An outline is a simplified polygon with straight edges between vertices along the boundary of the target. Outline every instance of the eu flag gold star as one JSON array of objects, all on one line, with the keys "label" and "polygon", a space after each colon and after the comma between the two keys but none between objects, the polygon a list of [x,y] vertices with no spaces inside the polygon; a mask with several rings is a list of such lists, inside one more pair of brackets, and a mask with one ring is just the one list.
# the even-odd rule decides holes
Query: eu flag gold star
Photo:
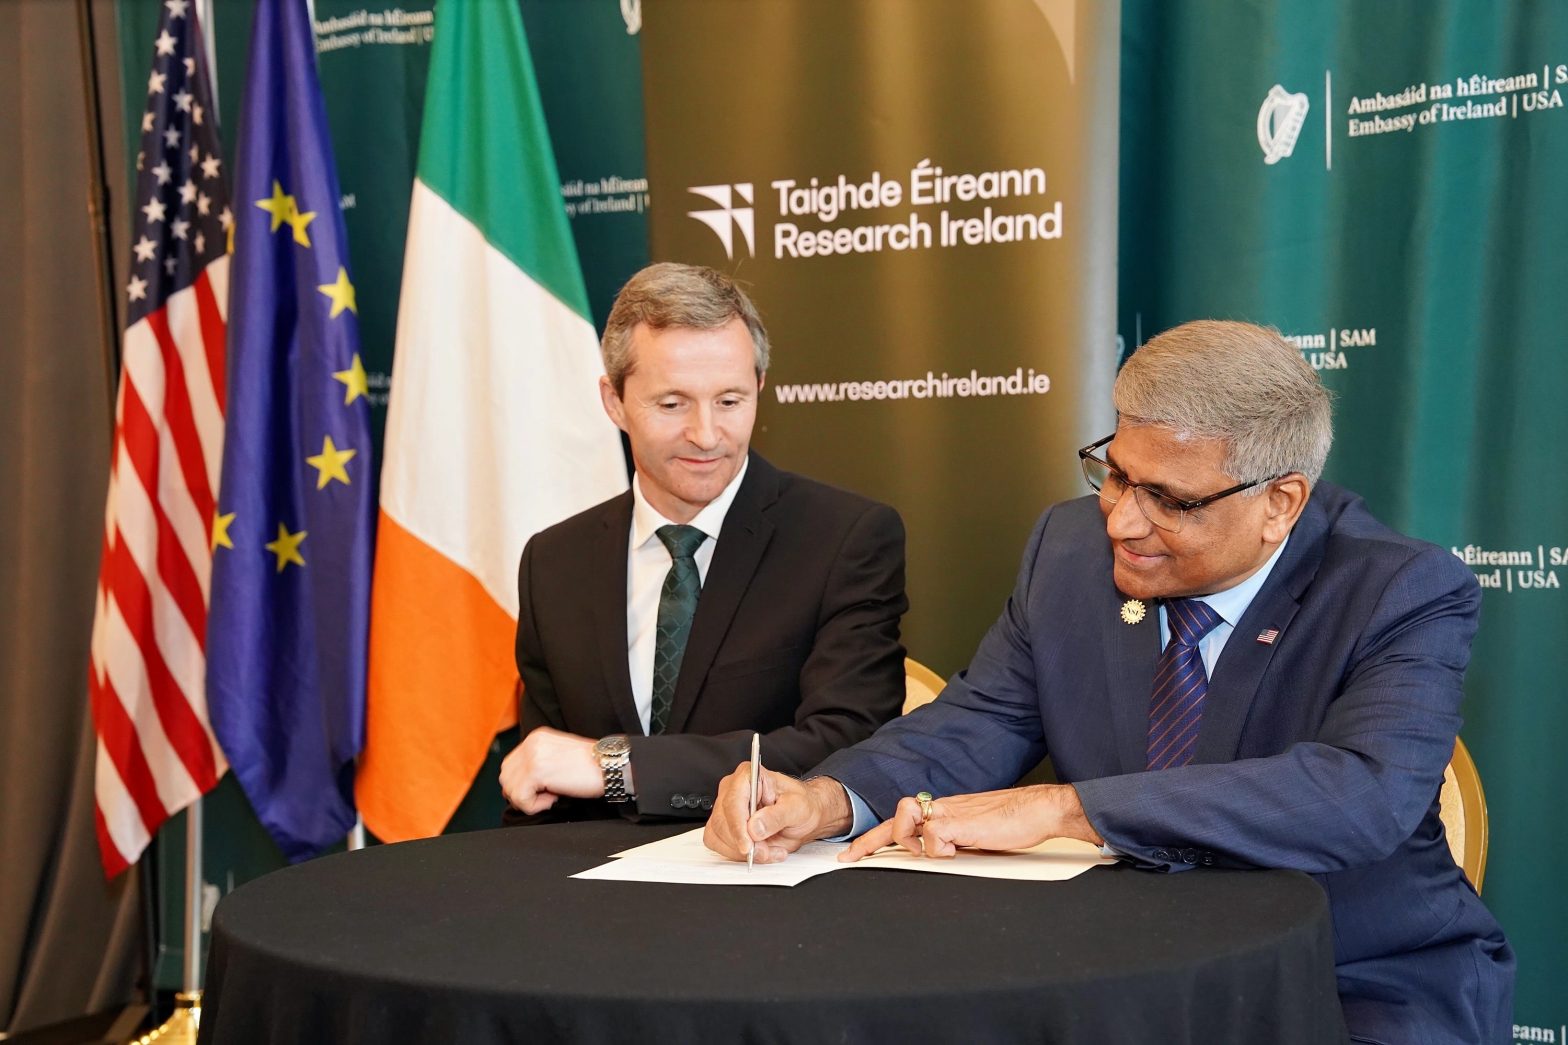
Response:
[{"label": "eu flag gold star", "polygon": [[294,241],[302,246],[309,247],[311,243],[305,228],[317,217],[316,212],[300,212],[295,196],[284,193],[279,180],[273,179],[273,194],[269,199],[259,200],[255,204],[258,208],[268,212],[271,217],[270,232],[276,233],[285,222],[291,227]]},{"label": "eu flag gold star", "polygon": [[294,197],[283,192],[280,182],[275,179],[273,183],[273,194],[271,198],[256,201],[255,206],[269,213],[271,217],[270,232],[276,233],[285,222],[291,223],[291,216],[297,209]]},{"label": "eu flag gold star", "polygon": [[335,479],[347,485],[351,482],[344,466],[358,452],[354,449],[338,450],[330,436],[326,436],[321,454],[306,457],[306,462],[318,470],[317,490],[323,489],[331,481]]},{"label": "eu flag gold star", "polygon": [[280,574],[290,562],[304,568],[306,564],[299,550],[299,546],[308,535],[306,531],[291,534],[281,521],[278,526],[278,539],[263,546],[277,557],[276,569]]},{"label": "eu flag gold star", "polygon": [[308,235],[305,230],[309,223],[317,217],[316,212],[300,212],[295,204],[288,219],[287,219],[292,228],[294,241],[298,244],[307,247],[311,245]]},{"label": "eu flag gold star", "polygon": [[215,512],[212,522],[211,533],[211,549],[214,553],[218,547],[234,548],[228,529],[236,517],[236,513],[219,514]]},{"label": "eu flag gold star", "polygon": [[332,304],[329,318],[337,318],[345,309],[357,314],[357,308],[355,288],[349,280],[345,268],[340,265],[337,278],[334,283],[318,285],[317,289],[331,300]]},{"label": "eu flag gold star", "polygon": [[359,397],[368,397],[368,377],[357,352],[353,357],[352,366],[346,370],[334,372],[333,377],[343,383],[346,387],[344,405],[350,405]]}]

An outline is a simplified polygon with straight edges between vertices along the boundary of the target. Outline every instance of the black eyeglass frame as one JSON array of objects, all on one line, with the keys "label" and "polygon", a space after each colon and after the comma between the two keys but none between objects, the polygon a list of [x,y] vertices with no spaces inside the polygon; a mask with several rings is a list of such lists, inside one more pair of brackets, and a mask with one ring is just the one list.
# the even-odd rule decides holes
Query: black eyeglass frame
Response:
[{"label": "black eyeglass frame", "polygon": [[1095,486],[1086,469],[1087,462],[1091,460],[1103,467],[1129,490],[1136,491],[1141,489],[1179,510],[1181,514],[1177,532],[1184,521],[1186,513],[1204,507],[1226,497],[1284,477],[1290,472],[1239,484],[1213,494],[1194,500],[1185,500],[1174,497],[1144,484],[1135,483],[1107,460],[1095,456],[1092,452],[1107,444],[1116,437],[1113,433],[1077,451],[1086,481],[1097,494],[1101,494],[1101,487]]}]

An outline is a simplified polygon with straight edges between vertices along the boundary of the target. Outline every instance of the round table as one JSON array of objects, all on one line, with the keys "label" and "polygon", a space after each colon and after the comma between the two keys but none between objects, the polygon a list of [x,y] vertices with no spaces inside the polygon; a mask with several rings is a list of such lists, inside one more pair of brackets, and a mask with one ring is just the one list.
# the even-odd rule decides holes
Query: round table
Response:
[{"label": "round table", "polygon": [[1320,1043],[1346,1040],[1333,971],[1332,936],[1325,894],[1308,876],[1292,872],[1199,870],[1166,875],[1119,866],[1097,868],[1066,882],[1030,883],[889,870],[845,870],[792,887],[698,886],[575,880],[568,877],[636,844],[690,828],[608,821],[476,832],[343,853],[269,874],[225,896],[215,912],[200,1041],[221,1043],[349,1042],[997,1042]]}]

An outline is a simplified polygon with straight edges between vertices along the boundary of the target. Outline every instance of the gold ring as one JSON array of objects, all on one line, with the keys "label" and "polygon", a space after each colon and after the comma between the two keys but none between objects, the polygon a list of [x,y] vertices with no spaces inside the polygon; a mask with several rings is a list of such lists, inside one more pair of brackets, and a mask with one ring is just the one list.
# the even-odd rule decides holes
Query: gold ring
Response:
[{"label": "gold ring", "polygon": [[923,823],[931,819],[934,800],[932,794],[928,791],[920,791],[915,797],[920,807]]}]

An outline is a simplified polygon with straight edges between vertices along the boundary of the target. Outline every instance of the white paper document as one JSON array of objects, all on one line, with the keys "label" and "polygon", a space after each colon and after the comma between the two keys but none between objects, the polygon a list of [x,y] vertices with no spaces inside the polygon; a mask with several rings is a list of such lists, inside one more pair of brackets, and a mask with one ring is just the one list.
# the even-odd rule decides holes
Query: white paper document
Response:
[{"label": "white paper document", "polygon": [[782,864],[756,864],[749,872],[745,865],[724,859],[702,845],[703,829],[699,828],[613,854],[609,862],[573,876],[582,879],[698,884],[778,885],[789,886],[838,868],[837,855],[847,843],[809,842]]},{"label": "white paper document", "polygon": [[792,886],[821,874],[841,870],[868,869],[897,869],[1016,880],[1052,881],[1069,879],[1092,867],[1116,862],[1091,844],[1069,839],[1052,839],[1029,850],[1002,852],[962,850],[953,859],[930,859],[895,848],[884,849],[854,864],[838,863],[837,856],[849,843],[810,842],[780,864],[759,864],[749,871],[744,864],[724,859],[703,846],[701,828],[616,853],[606,863],[571,876],[580,879],[696,884]]}]

